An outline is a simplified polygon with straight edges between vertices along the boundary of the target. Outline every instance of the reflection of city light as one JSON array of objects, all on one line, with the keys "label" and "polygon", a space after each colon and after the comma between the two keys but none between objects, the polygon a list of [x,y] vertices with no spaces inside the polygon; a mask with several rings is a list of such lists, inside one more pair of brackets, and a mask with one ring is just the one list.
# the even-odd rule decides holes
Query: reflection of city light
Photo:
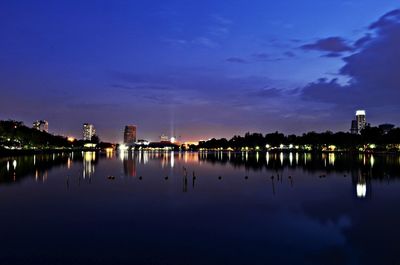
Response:
[{"label": "reflection of city light", "polygon": [[91,162],[95,161],[96,157],[96,152],[84,152],[83,163],[83,178],[86,178],[86,176],[90,177],[94,172],[95,168],[94,169],[94,164]]},{"label": "reflection of city light", "polygon": [[171,168],[175,167],[174,166],[174,151],[171,151],[171,160],[170,158]]},{"label": "reflection of city light", "polygon": [[9,161],[7,161],[7,171],[9,171],[10,165]]},{"label": "reflection of city light", "polygon": [[258,163],[259,159],[259,152],[256,152],[256,160]]},{"label": "reflection of city light", "polygon": [[283,164],[283,160],[284,156],[283,157],[283,152],[281,152],[280,155],[280,163]]},{"label": "reflection of city light", "polygon": [[13,161],[13,165],[14,171],[16,169],[17,165],[17,161],[15,160]]},{"label": "reflection of city light", "polygon": [[333,153],[329,153],[328,157],[329,163],[330,165],[334,166],[335,162],[335,154]]},{"label": "reflection of city light", "polygon": [[299,153],[296,153],[295,157],[296,161],[296,166],[299,162]]},{"label": "reflection of city light", "polygon": [[356,187],[357,197],[362,198],[366,197],[366,184],[364,183],[358,183]]},{"label": "reflection of city light", "polygon": [[124,144],[120,144],[119,146],[119,150],[124,151],[128,150],[128,146],[127,146]]},{"label": "reflection of city light", "polygon": [[371,168],[373,168],[375,161],[373,154],[372,156],[371,154],[370,160]]},{"label": "reflection of city light", "polygon": [[290,166],[292,166],[293,160],[293,154],[294,153],[290,152],[289,157]]},{"label": "reflection of city light", "polygon": [[106,153],[106,157],[108,158],[112,158],[113,157],[113,153],[114,149],[112,148],[107,148],[105,149]]},{"label": "reflection of city light", "polygon": [[266,155],[266,160],[268,166],[269,163],[269,152],[267,152]]}]

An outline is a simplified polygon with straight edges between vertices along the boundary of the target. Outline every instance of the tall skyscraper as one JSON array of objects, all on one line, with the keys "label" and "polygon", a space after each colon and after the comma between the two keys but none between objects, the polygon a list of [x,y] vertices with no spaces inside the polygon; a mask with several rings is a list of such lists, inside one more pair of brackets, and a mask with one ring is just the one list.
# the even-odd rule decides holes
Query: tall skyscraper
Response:
[{"label": "tall skyscraper", "polygon": [[48,122],[45,120],[38,120],[33,123],[33,128],[39,130],[39,131],[48,132]]},{"label": "tall skyscraper", "polygon": [[93,124],[85,123],[83,125],[83,139],[86,141],[90,141],[95,134],[95,129]]},{"label": "tall skyscraper", "polygon": [[131,145],[135,143],[136,141],[136,126],[132,125],[127,125],[126,127],[125,125],[124,136],[124,143],[128,145]]},{"label": "tall skyscraper", "polygon": [[356,116],[354,120],[352,120],[350,132],[354,134],[358,134],[367,126],[366,117],[366,111],[364,110],[357,110],[356,112]]},{"label": "tall skyscraper", "polygon": [[358,133],[360,133],[362,129],[364,129],[366,126],[366,111],[364,110],[357,110],[356,113],[356,117]]},{"label": "tall skyscraper", "polygon": [[357,122],[356,120],[352,120],[351,125],[351,126],[350,132],[353,134],[358,134],[358,129]]}]

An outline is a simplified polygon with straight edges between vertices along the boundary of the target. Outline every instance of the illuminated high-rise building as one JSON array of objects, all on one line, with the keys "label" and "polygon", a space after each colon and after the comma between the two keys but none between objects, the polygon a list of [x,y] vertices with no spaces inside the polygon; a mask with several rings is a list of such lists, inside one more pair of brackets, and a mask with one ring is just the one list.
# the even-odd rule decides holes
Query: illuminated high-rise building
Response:
[{"label": "illuminated high-rise building", "polygon": [[358,134],[358,131],[357,120],[352,120],[351,125],[350,133],[351,132],[353,134]]},{"label": "illuminated high-rise building", "polygon": [[124,136],[124,144],[130,145],[135,144],[136,140],[136,126],[132,125],[127,125],[126,127],[125,125]]},{"label": "illuminated high-rise building", "polygon": [[95,134],[96,132],[93,124],[85,123],[83,125],[83,140],[88,141],[90,141]]},{"label": "illuminated high-rise building", "polygon": [[356,116],[354,120],[352,120],[350,132],[354,134],[359,134],[367,126],[366,117],[366,111],[364,110],[357,110],[356,112]]},{"label": "illuminated high-rise building", "polygon": [[360,131],[364,129],[365,129],[367,123],[366,122],[366,111],[364,110],[357,110],[356,113],[356,117],[358,133],[362,132]]},{"label": "illuminated high-rise building", "polygon": [[45,120],[38,120],[33,123],[33,128],[39,130],[39,131],[48,132],[48,122]]}]

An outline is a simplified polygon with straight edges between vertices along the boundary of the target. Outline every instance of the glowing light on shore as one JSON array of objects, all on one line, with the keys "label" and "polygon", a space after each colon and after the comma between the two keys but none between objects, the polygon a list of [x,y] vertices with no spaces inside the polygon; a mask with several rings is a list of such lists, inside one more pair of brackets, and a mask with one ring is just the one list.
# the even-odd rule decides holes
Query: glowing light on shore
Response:
[{"label": "glowing light on shore", "polygon": [[120,143],[119,148],[120,151],[124,151],[128,150],[128,146],[125,145],[125,144],[121,144]]}]

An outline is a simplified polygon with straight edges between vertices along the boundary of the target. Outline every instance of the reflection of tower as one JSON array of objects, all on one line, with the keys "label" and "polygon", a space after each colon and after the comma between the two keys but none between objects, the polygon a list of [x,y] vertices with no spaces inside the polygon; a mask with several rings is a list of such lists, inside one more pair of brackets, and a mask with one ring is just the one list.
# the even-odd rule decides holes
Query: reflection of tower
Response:
[{"label": "reflection of tower", "polygon": [[130,176],[135,177],[136,175],[136,153],[128,152],[124,157],[123,162],[124,172],[125,176]]},{"label": "reflection of tower", "polygon": [[96,152],[84,152],[83,155],[83,178],[90,177],[92,176],[95,170],[95,165],[94,163],[96,159]]},{"label": "reflection of tower", "polygon": [[363,170],[357,169],[359,170],[352,171],[352,180],[353,184],[355,187],[356,197],[362,199],[367,197],[368,193],[370,193],[370,185],[368,185],[367,178],[367,176],[361,171]]}]

